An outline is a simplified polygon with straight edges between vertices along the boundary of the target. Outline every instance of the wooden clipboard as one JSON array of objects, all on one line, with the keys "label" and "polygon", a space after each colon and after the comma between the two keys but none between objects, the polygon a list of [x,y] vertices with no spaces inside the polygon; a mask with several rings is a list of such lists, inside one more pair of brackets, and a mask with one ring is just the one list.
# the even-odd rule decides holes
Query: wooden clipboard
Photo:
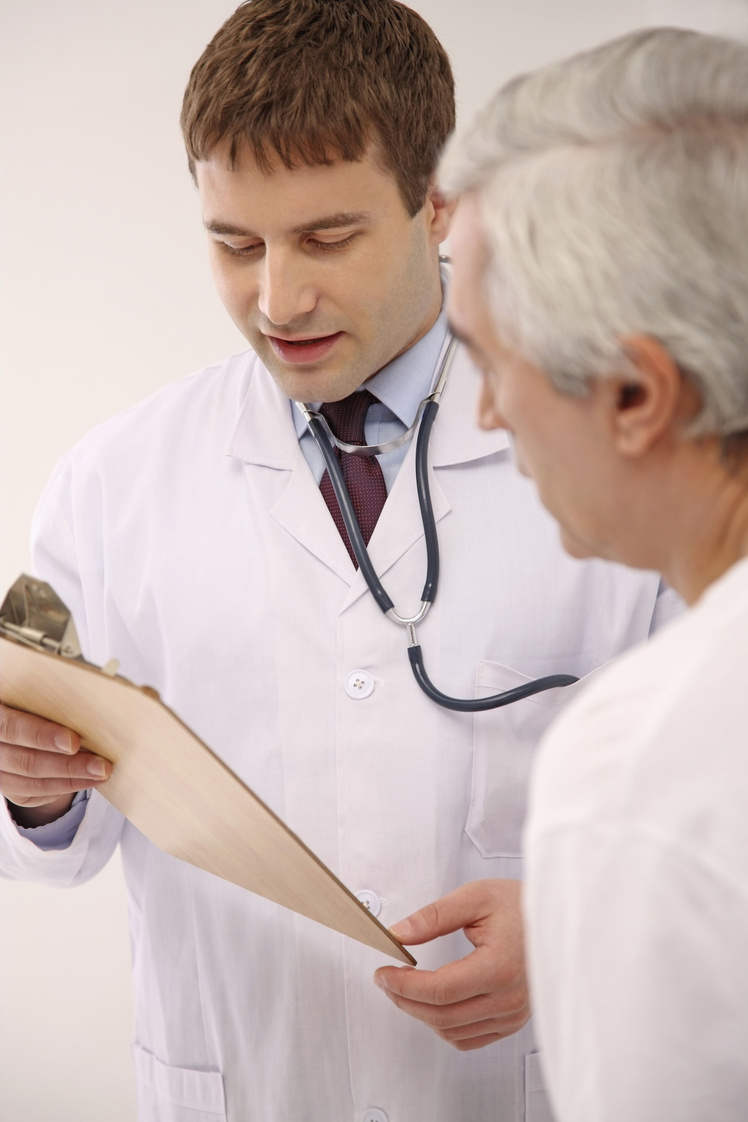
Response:
[{"label": "wooden clipboard", "polygon": [[117,674],[112,664],[102,669],[82,660],[70,614],[49,585],[24,575],[14,584],[0,610],[0,648],[3,703],[65,725],[80,734],[83,747],[108,759],[115,765],[111,778],[99,788],[100,793],[160,849],[408,964],[416,961],[400,943],[235,773],[168,708],[153,689],[139,687]]}]

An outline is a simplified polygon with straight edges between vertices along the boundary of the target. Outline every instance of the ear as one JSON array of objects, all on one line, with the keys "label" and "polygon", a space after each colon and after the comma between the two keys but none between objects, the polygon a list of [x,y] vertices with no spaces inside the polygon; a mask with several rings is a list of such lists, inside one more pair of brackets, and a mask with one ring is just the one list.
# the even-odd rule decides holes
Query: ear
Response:
[{"label": "ear", "polygon": [[430,240],[433,245],[441,244],[446,238],[449,232],[453,215],[457,205],[457,198],[447,197],[432,178],[429,186],[426,203]]},{"label": "ear", "polygon": [[627,458],[640,458],[664,440],[679,440],[683,429],[690,419],[698,412],[700,401],[698,392],[691,382],[686,380],[668,351],[656,340],[648,336],[636,335],[622,340],[633,369],[625,375],[615,376],[603,380],[608,398],[615,445],[620,453]]}]

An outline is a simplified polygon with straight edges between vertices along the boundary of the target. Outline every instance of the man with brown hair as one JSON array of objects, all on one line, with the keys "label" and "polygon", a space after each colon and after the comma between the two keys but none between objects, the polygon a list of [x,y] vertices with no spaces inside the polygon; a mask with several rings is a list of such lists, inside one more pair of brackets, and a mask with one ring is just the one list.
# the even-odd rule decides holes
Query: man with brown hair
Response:
[{"label": "man with brown hair", "polygon": [[[109,764],[78,752],[77,736],[23,713],[2,712],[4,873],[72,885],[93,877],[119,843],[130,894],[136,1002],[134,1053],[141,1120],[270,1122],[541,1122],[545,1101],[528,1016],[518,904],[519,846],[528,769],[537,737],[567,698],[561,689],[487,713],[446,711],[420,692],[408,666],[405,632],[382,617],[355,562],[322,456],[293,401],[316,403],[342,442],[380,446],[407,433],[432,386],[447,336],[438,248],[447,232],[451,210],[434,186],[432,168],[455,117],[447,55],[420,16],[393,0],[250,0],[226,22],[192,72],[181,118],[221,298],[253,349],[172,385],[96,430],[62,461],[42,501],[35,525],[34,564],[72,610],[87,657],[100,665],[116,655],[127,678],[150,685],[262,797],[387,925],[465,881],[493,877],[504,896],[497,925],[469,933],[477,948],[458,965],[418,975],[437,1003],[424,1017],[438,1036],[394,1008],[371,983],[380,959],[372,951],[158,851],[92,788],[107,780]],[[506,434],[478,432],[472,422],[475,370],[458,350],[434,428],[429,471],[442,558],[441,588],[418,632],[434,679],[456,696],[479,698],[558,670],[582,676],[649,632],[658,602],[658,580],[594,562],[578,566],[563,557],[550,522],[513,466]],[[339,457],[371,558],[401,612],[414,612],[427,560],[414,478],[414,441],[393,449]],[[431,969],[466,952],[459,934],[418,954]]]}]

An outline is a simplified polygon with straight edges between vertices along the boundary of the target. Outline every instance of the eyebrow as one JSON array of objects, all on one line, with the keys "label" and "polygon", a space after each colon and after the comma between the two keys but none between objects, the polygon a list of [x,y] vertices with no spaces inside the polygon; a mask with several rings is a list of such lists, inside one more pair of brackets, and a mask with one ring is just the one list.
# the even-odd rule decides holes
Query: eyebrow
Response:
[{"label": "eyebrow", "polygon": [[[321,217],[295,227],[290,231],[294,234],[302,234],[366,224],[372,220],[372,216],[369,212],[359,211],[343,212]],[[207,231],[215,234],[242,237],[252,237],[256,236],[253,231],[228,223],[212,219],[204,224]]]}]

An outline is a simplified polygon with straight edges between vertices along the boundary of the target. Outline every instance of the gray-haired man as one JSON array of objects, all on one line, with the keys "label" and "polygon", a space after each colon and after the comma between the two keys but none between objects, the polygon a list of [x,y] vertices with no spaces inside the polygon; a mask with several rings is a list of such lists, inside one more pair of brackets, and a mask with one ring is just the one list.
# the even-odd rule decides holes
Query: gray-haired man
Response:
[{"label": "gray-haired man", "polygon": [[[525,849],[528,872],[525,896],[532,996],[553,1104],[561,1122],[732,1122],[745,1119],[748,1096],[748,767],[745,674],[748,646],[748,46],[674,29],[634,34],[516,81],[502,91],[463,141],[452,147],[441,173],[449,188],[464,195],[456,217],[451,320],[484,371],[481,424],[511,430],[520,467],[535,479],[541,499],[559,522],[566,551],[660,570],[693,609],[652,641],[596,676],[546,737],[537,760]],[[458,1023],[466,1002],[490,980],[501,913],[494,881],[468,884],[396,928],[410,944],[460,927],[483,932],[484,957],[444,968],[435,1006],[418,972],[384,968],[378,978],[397,1003],[432,1024]]]}]

